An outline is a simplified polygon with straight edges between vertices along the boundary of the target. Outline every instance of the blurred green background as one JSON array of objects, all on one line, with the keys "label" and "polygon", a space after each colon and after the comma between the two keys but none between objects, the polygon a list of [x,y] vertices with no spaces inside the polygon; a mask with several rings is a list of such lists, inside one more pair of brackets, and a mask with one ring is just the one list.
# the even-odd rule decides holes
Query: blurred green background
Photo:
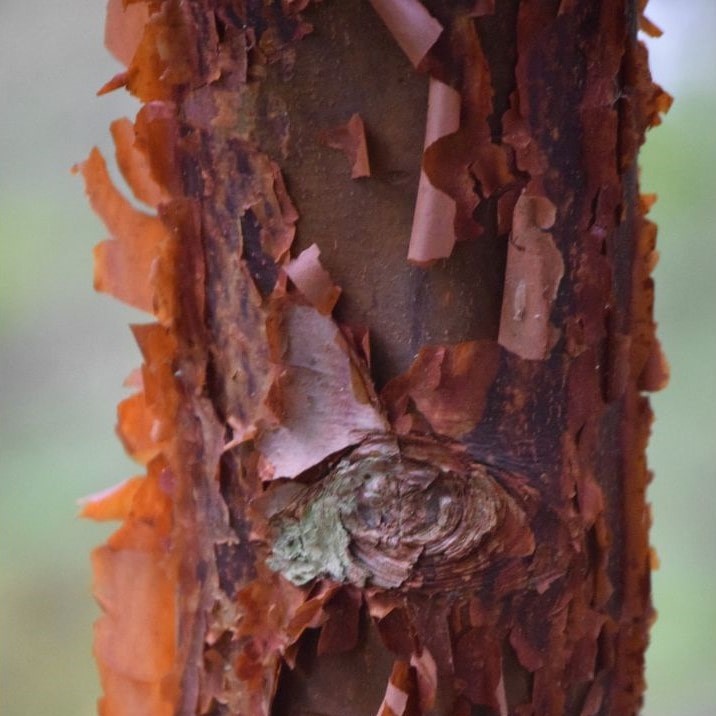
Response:
[{"label": "blurred green background", "polygon": [[[147,318],[91,291],[91,248],[106,233],[87,207],[80,180],[68,172],[72,164],[84,158],[94,143],[110,154],[108,122],[124,114],[133,116],[138,106],[122,92],[99,99],[92,93],[119,69],[102,47],[104,3],[100,0],[47,3],[36,0],[0,0],[0,715],[5,716],[88,716],[95,712],[98,685],[91,657],[91,624],[97,613],[90,595],[89,552],[111,529],[75,519],[77,497],[111,485],[135,472],[113,434],[115,404],[123,396],[122,379],[140,360],[125,324]],[[645,713],[651,716],[712,716],[716,711],[716,413],[716,352],[715,289],[716,141],[712,132],[716,110],[716,48],[712,36],[716,23],[716,3],[711,0],[651,0],[649,15],[667,34],[651,44],[653,74],[678,100],[663,126],[653,131],[642,155],[643,188],[662,197],[651,214],[660,225],[656,315],[673,374],[670,387],[652,400],[657,414],[649,456],[657,478],[650,489],[655,522],[652,535],[663,565],[654,576],[654,597],[659,613],[648,657],[648,692]]]}]

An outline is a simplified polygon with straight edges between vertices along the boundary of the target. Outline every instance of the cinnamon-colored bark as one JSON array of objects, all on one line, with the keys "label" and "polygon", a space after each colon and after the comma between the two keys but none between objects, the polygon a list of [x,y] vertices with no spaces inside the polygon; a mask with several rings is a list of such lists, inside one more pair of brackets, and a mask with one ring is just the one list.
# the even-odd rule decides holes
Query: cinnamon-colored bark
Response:
[{"label": "cinnamon-colored bark", "polygon": [[80,166],[92,202],[112,236],[96,250],[96,287],[155,315],[155,322],[133,328],[145,362],[129,383],[139,390],[120,405],[118,434],[147,474],[87,499],[83,512],[91,518],[123,520],[120,529],[94,555],[95,592],[103,611],[94,644],[104,692],[100,713],[133,715],[348,716],[475,715],[629,716],[640,709],[644,658],[651,619],[645,451],[651,415],[644,392],[662,387],[667,371],[654,334],[651,279],[656,229],[644,218],[651,200],[638,195],[636,157],[645,132],[670,102],[650,78],[636,28],[652,29],[636,0],[500,0],[242,0],[110,0],[106,44],[127,68],[101,90],[126,87],[144,103],[136,119],[113,124],[118,166],[146,213],[115,190],[98,151]]}]

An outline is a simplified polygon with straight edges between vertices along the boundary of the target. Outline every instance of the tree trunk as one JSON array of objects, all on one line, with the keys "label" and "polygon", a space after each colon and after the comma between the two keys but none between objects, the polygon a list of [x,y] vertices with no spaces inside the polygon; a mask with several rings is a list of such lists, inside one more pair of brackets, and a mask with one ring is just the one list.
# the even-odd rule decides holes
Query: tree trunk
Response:
[{"label": "tree trunk", "polygon": [[125,86],[145,103],[135,120],[113,123],[118,165],[137,199],[156,209],[156,215],[139,211],[113,188],[97,151],[81,166],[90,198],[112,235],[96,248],[96,287],[155,315],[156,323],[133,327],[145,364],[129,378],[138,391],[119,406],[119,435],[147,474],[87,500],[85,515],[124,523],[94,555],[95,594],[105,612],[96,625],[95,649],[103,685],[100,713],[269,716],[514,715],[627,716],[642,703],[644,651],[651,619],[645,449],[651,417],[643,392],[661,387],[667,375],[651,321],[655,227],[643,218],[652,200],[638,197],[636,155],[646,130],[668,106],[668,97],[651,82],[637,28],[655,32],[636,0],[238,0],[110,0],[106,43],[127,68],[102,90]]}]

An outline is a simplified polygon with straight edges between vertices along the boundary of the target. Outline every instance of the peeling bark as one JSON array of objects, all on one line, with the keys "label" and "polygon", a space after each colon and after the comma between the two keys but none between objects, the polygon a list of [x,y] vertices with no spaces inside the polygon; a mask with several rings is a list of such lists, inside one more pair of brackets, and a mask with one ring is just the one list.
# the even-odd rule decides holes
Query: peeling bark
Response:
[{"label": "peeling bark", "polygon": [[642,703],[644,654],[651,620],[645,450],[651,415],[644,391],[662,388],[668,372],[653,331],[652,304],[655,227],[645,218],[651,199],[638,197],[636,156],[647,130],[671,100],[651,80],[636,27],[655,32],[637,1],[314,0],[253,1],[111,0],[106,44],[126,67],[100,91],[125,87],[145,103],[135,120],[113,123],[118,165],[133,192],[153,213],[138,210],[114,188],[97,150],[80,166],[91,202],[111,234],[95,251],[95,287],[154,315],[155,322],[133,328],[144,362],[128,383],[137,391],[119,406],[119,436],[147,473],[85,500],[83,515],[123,521],[118,531],[94,553],[95,593],[103,609],[94,643],[104,691],[100,713],[268,716],[633,715]]}]

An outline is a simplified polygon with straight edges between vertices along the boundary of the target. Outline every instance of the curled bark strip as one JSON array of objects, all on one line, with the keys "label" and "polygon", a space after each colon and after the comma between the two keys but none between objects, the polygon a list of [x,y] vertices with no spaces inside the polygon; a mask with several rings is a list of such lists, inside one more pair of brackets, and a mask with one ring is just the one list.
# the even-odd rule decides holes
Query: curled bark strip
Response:
[{"label": "curled bark strip", "polygon": [[389,436],[375,436],[347,455],[317,483],[304,489],[271,518],[274,534],[270,566],[299,585],[322,576],[360,586],[368,584],[385,588],[455,589],[478,574],[499,554],[503,557],[528,555],[535,547],[522,510],[481,466],[471,462],[448,444],[416,437],[401,439],[399,443]]},{"label": "curled bark strip", "polygon": [[[454,223],[456,214],[455,201],[433,185],[425,172],[421,171],[415,207],[407,260],[420,264],[426,264],[440,258],[446,258],[451,254],[455,241]],[[460,94],[448,85],[431,77],[430,82],[425,137],[425,149],[443,137],[459,130],[461,101]]]},{"label": "curled bark strip", "polygon": [[369,0],[395,39],[397,43],[415,67],[420,64],[443,31],[442,25],[429,13],[419,0]]},{"label": "curled bark strip", "polygon": [[457,67],[460,80],[454,85],[461,95],[460,126],[457,131],[437,139],[425,149],[422,168],[433,186],[449,196],[455,201],[454,231],[458,241],[477,240],[490,243],[491,217],[494,204],[493,197],[498,198],[521,180],[513,172],[510,153],[500,143],[494,126],[492,73],[474,21],[463,20],[451,26],[451,61]]}]

